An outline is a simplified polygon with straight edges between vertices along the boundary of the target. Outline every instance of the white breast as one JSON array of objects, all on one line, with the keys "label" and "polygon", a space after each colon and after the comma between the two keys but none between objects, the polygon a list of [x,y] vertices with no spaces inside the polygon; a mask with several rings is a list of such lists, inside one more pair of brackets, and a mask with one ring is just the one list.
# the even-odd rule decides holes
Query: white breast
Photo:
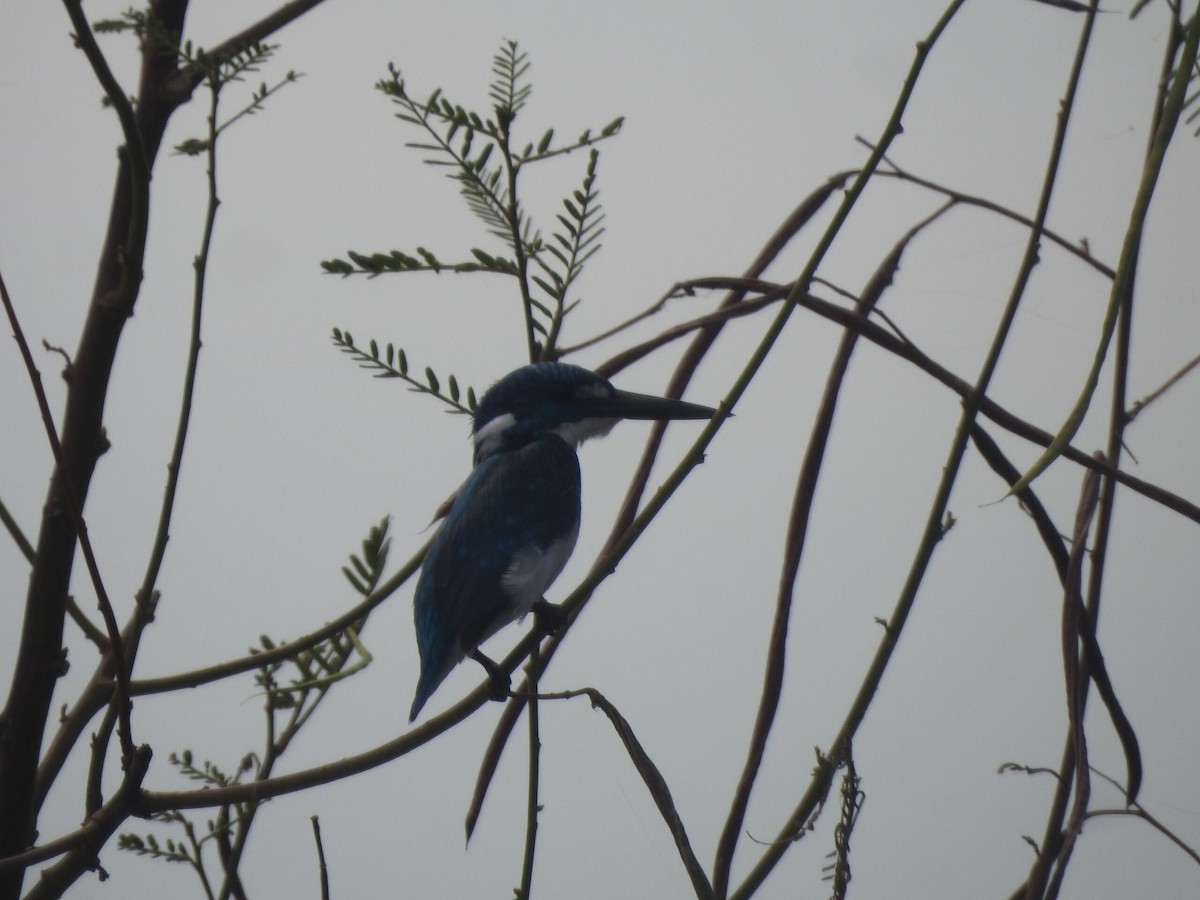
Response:
[{"label": "white breast", "polygon": [[569,534],[544,549],[533,546],[527,547],[516,555],[501,579],[501,585],[513,602],[512,616],[514,620],[522,619],[536,602],[543,599],[545,592],[561,572],[574,549],[578,535],[578,523]]}]

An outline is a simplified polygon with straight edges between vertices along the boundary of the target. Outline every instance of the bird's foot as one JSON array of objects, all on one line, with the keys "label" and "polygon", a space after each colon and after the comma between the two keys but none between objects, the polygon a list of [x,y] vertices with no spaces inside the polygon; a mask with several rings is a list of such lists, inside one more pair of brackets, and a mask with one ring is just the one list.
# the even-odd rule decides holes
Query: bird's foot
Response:
[{"label": "bird's foot", "polygon": [[532,610],[537,617],[540,626],[547,635],[556,635],[564,629],[569,620],[569,616],[560,605],[552,604],[543,599],[533,603]]},{"label": "bird's foot", "polygon": [[511,695],[511,677],[492,660],[477,649],[470,652],[469,656],[481,665],[487,673],[489,678],[488,694],[490,699],[497,701],[507,700]]}]

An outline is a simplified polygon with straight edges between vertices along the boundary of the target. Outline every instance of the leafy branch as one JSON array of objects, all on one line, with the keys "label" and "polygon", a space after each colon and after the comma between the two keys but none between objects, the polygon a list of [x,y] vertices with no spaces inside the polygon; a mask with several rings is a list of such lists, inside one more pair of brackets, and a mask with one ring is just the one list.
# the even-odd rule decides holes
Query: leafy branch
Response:
[{"label": "leafy branch", "polygon": [[[218,790],[240,784],[244,775],[251,773],[256,784],[270,778],[276,762],[315,711],[334,683],[358,672],[372,660],[357,636],[367,621],[365,612],[356,622],[326,640],[287,659],[273,660],[260,668],[254,680],[266,693],[267,740],[264,754],[247,753],[231,775],[209,760],[197,765],[191,749],[169,755],[168,760],[187,779],[201,783],[205,790]],[[176,808],[152,814],[153,820],[181,827],[185,839],[160,839],[153,834],[119,834],[118,849],[169,862],[183,862],[193,866],[210,900],[231,895],[238,881],[237,868],[262,798],[221,805],[216,819],[207,821],[207,835],[197,840],[195,824]],[[390,547],[389,518],[385,518],[371,528],[361,544],[361,554],[352,553],[342,571],[355,591],[367,598],[381,585]],[[213,893],[203,859],[203,843],[217,841],[224,880],[220,892]],[[277,675],[289,662],[298,672],[288,686],[280,686]],[[259,638],[264,651],[272,651],[277,645],[267,636]],[[361,661],[353,666],[347,665],[356,651]]]},{"label": "leafy branch", "polygon": [[[506,249],[502,255],[472,247],[470,260],[446,264],[421,246],[414,255],[400,250],[368,253],[350,250],[345,257],[321,261],[324,271],[340,275],[415,272],[492,272],[518,278],[530,359],[552,358],[564,316],[575,306],[568,298],[587,261],[599,250],[603,219],[596,186],[598,152],[594,145],[619,133],[624,121],[620,116],[596,132],[586,128],[575,141],[555,144],[555,128],[548,128],[539,140],[514,150],[512,127],[532,94],[529,59],[515,41],[505,41],[493,58],[493,80],[488,87],[493,112],[486,116],[449,100],[438,87],[423,102],[411,93],[399,69],[390,63],[387,76],[375,86],[397,106],[396,118],[423,131],[423,136],[404,145],[423,152],[425,164],[440,168],[455,182],[470,211]],[[586,147],[592,148],[582,185],[562,201],[567,213],[556,216],[559,226],[547,241],[519,199],[518,176],[526,165],[564,155]],[[530,274],[531,260],[540,274]]]},{"label": "leafy branch", "polygon": [[470,249],[475,262],[444,263],[423,247],[417,247],[417,258],[398,250],[365,254],[350,250],[346,251],[349,261],[339,258],[320,261],[320,265],[327,273],[345,276],[357,274],[365,274],[371,277],[386,273],[425,271],[439,274],[444,271],[463,273],[468,272],[491,272],[508,275],[517,275],[517,270],[511,260],[493,256],[477,248]]},{"label": "leafy branch", "polygon": [[472,414],[478,404],[474,388],[468,387],[464,397],[457,378],[452,374],[448,376],[446,392],[441,391],[441,381],[430,366],[424,369],[425,382],[410,375],[407,357],[404,350],[388,343],[381,353],[378,343],[373,339],[365,350],[355,345],[351,333],[334,327],[331,338],[341,351],[360,361],[360,368],[374,370],[377,378],[400,378],[407,382],[413,392],[430,394],[452,407],[451,412]]},{"label": "leafy branch", "polygon": [[[567,299],[570,288],[582,272],[585,263],[600,250],[599,240],[605,229],[602,225],[604,217],[595,186],[598,151],[592,148],[582,187],[562,202],[567,215],[558,214],[557,219],[563,230],[554,232],[543,253],[536,254],[533,259],[550,281],[535,275],[531,279],[553,299],[555,305],[546,342],[547,347],[555,347],[563,318],[579,301],[569,305]],[[546,260],[550,255],[562,268],[557,268]]]},{"label": "leafy branch", "polygon": [[147,833],[144,837],[135,833],[124,833],[117,836],[117,849],[168,862],[186,863],[195,871],[200,880],[206,897],[213,900],[214,895],[206,870],[203,856],[204,844],[217,837],[217,825],[212,819],[207,823],[208,834],[198,840],[194,824],[178,811],[169,811],[152,816],[153,820],[169,823],[176,823],[183,829],[186,842],[167,838],[161,846],[153,833]]},{"label": "leafy branch", "polygon": [[[409,94],[399,68],[389,63],[388,76],[375,86],[401,108],[396,118],[425,130],[429,140],[406,142],[405,146],[427,152],[426,165],[449,168],[447,175],[459,184],[460,192],[470,209],[484,224],[490,233],[504,242],[516,253],[523,244],[527,249],[538,240],[531,223],[509,191],[503,167],[490,161],[499,144],[507,141],[507,129],[515,118],[520,107],[496,106],[496,119],[484,117],[450,101],[438,87],[423,104]],[[527,65],[511,71],[512,81],[492,83],[491,94],[513,95],[522,106],[529,95],[529,85],[518,86],[518,80],[528,69]],[[482,148],[475,147],[476,137],[482,137]]]},{"label": "leafy branch", "polygon": [[[215,129],[215,135],[218,136],[240,119],[253,115],[263,108],[265,100],[289,84],[296,82],[304,74],[289,70],[281,80],[269,86],[264,82],[251,94],[251,102]],[[198,155],[206,151],[210,145],[212,138],[189,138],[176,145],[174,149],[177,153],[193,156]]]}]

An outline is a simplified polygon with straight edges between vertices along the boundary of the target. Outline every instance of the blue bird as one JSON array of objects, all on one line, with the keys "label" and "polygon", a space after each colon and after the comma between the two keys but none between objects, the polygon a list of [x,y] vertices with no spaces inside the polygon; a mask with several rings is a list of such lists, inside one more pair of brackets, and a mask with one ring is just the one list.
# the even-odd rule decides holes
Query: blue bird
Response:
[{"label": "blue bird", "polygon": [[444,678],[467,655],[501,680],[497,668],[477,647],[510,622],[519,620],[532,610],[552,622],[558,609],[545,601],[543,594],[562,571],[575,546],[580,526],[580,472],[576,449],[585,440],[607,434],[619,419],[708,419],[717,413],[714,409],[690,403],[617,390],[604,378],[579,366],[560,363],[538,363],[520,368],[501,379],[481,397],[473,419],[474,468],[456,495],[426,555],[415,594],[414,619],[422,669],[409,717],[412,722]]}]

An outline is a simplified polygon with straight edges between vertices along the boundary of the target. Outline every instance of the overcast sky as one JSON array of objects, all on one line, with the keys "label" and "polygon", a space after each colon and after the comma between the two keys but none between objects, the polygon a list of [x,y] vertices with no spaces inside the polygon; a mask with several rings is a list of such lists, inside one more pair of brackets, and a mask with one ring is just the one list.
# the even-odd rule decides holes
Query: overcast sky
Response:
[{"label": "overcast sky", "polygon": [[[858,167],[885,124],[915,51],[944,8],[941,2],[563,3],[328,2],[277,36],[281,48],[260,79],[304,74],[221,140],[219,209],[196,404],[157,613],[137,663],[138,677],[169,674],[240,655],[265,632],[280,640],[310,631],[355,602],[339,570],[374,522],[391,515],[393,570],[421,547],[433,512],[469,471],[468,421],[394,382],[373,380],[329,343],[332,326],[404,346],[413,362],[481,389],[526,359],[513,285],[489,275],[334,278],[318,262],[347,252],[427,247],[448,260],[491,242],[446,181],[403,142],[416,139],[372,85],[396,62],[417,97],[440,85],[454,102],[486,111],[492,54],[506,37],[529,52],[534,93],[517,129],[533,142],[551,125],[564,137],[626,116],[623,134],[602,146],[598,182],[609,228],[562,341],[572,345],[643,309],[680,279],[740,274],[798,201],[837,171]],[[1065,733],[1057,577],[1029,521],[974,452],[950,503],[957,524],[940,546],[890,670],[854,747],[866,802],[852,841],[853,897],[1004,897],[1025,878],[1053,790],[1051,778],[996,774],[1002,762],[1057,767]],[[594,685],[621,709],[668,781],[699,858],[709,867],[754,718],[795,476],[839,330],[800,310],[706,459],[579,619],[542,685],[547,691]],[[851,365],[795,597],[783,702],[745,830],[770,841],[804,790],[818,748],[826,751],[862,678],[911,561],[960,411],[956,396],[865,343]],[[432,745],[357,778],[270,802],[258,820],[243,873],[251,897],[318,896],[309,816],[320,815],[334,896],[507,897],[520,878],[525,796],[525,728],[515,734],[468,850],[462,822],[499,706],[490,705]],[[10,0],[0,12],[0,267],[32,344],[77,345],[110,199],[119,130],[57,4]],[[890,157],[907,170],[1032,215],[1083,17],[1030,1],[974,0],[954,21],[928,62]],[[164,153],[156,166],[145,287],[123,338],[104,418],[113,449],[99,462],[86,513],[106,584],[123,621],[149,555],[177,413],[205,186],[202,160]],[[1200,844],[1198,655],[1200,544],[1195,524],[1123,491],[1110,556],[1101,637],[1113,681],[1143,743],[1145,806],[1192,846]],[[692,893],[668,833],[608,722],[582,700],[543,706],[543,811],[535,896],[685,898]],[[1126,1],[1099,17],[1048,226],[1115,266],[1138,180],[1169,18],[1161,1],[1130,23]],[[1026,244],[1023,230],[979,211],[956,210],[913,245],[882,308],[923,351],[968,380],[976,377]],[[1076,400],[1095,349],[1109,282],[1060,250],[1045,246],[990,396],[1051,432]],[[1130,395],[1144,397],[1200,351],[1195,239],[1200,196],[1194,123],[1177,135],[1152,213],[1139,275]],[[360,752],[404,732],[417,673],[409,584],[377,611],[364,637],[375,661],[332,697],[281,764],[289,772]],[[186,789],[165,758],[184,747],[228,769],[262,742],[261,701],[247,676],[191,693],[137,701],[135,731],[156,750],[147,788]],[[1089,820],[1062,892],[1068,898],[1200,895],[1200,867],[1142,821]],[[0,498],[34,537],[52,465],[18,352],[0,348]],[[1127,435],[1137,476],[1200,502],[1200,377],[1192,375],[1144,413]],[[818,274],[849,291],[860,290],[892,243],[941,201],[914,186],[875,180]],[[578,550],[549,597],[566,597],[600,548],[649,426],[632,422],[583,450],[584,517]],[[187,870],[109,850],[102,855],[114,885],[83,879],[70,896],[201,896]],[[832,808],[767,881],[762,897],[820,897],[835,818]],[[759,316],[731,325],[686,395],[705,404],[721,399],[769,323]],[[274,8],[262,0],[194,0],[188,36],[211,46]],[[0,661],[13,658],[29,569],[6,534],[0,549]],[[581,177],[584,155],[527,172],[530,209],[546,223]],[[86,758],[80,747],[39,823],[43,841],[78,826]],[[1060,461],[1036,486],[1061,529],[1069,532],[1082,473]],[[1124,760],[1097,703],[1087,717],[1094,765],[1120,777]],[[669,350],[615,378],[626,389],[661,392],[679,351]],[[95,666],[89,644],[69,625],[71,668],[54,706],[71,701]],[[480,682],[471,663],[444,682],[424,712],[434,716]],[[137,57],[130,37],[101,38],[127,91],[135,92]],[[1075,444],[1088,453],[1104,445],[1108,378]],[[202,92],[172,121],[166,144],[203,134]],[[797,276],[819,232],[812,229],[767,274],[781,282]],[[672,425],[663,463],[679,459],[700,425]],[[61,407],[60,359],[37,352],[53,405]],[[663,324],[713,308],[713,296],[674,302]],[[618,338],[572,360],[596,366],[626,344]],[[744,839],[735,862],[735,883],[762,851]],[[1034,447],[1000,438],[1018,466],[1036,458]],[[487,645],[502,656],[523,632],[514,626]],[[93,593],[78,565],[73,592],[90,611]],[[90,20],[117,14],[126,3],[87,3]],[[1094,806],[1119,807],[1118,792],[1096,783]]]}]

